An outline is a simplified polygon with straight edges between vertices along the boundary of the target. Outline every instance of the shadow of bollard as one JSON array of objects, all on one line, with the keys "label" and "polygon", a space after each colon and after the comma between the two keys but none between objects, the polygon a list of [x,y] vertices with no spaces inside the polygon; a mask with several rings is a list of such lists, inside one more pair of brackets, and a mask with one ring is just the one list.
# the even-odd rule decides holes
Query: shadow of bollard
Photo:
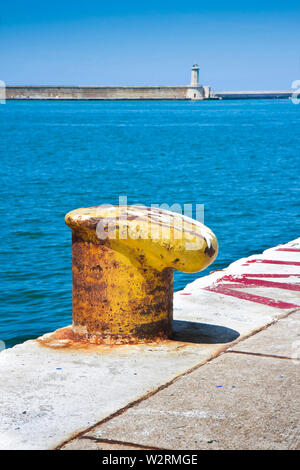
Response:
[{"label": "shadow of bollard", "polygon": [[173,339],[178,341],[201,344],[216,344],[229,343],[237,339],[240,335],[236,330],[222,326],[217,325],[175,320],[173,323]]}]

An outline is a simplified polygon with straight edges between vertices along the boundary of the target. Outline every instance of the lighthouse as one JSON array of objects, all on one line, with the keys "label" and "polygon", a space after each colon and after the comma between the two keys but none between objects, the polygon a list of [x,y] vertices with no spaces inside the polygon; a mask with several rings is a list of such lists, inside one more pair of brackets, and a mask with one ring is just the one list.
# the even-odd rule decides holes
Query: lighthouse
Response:
[{"label": "lighthouse", "polygon": [[194,64],[191,70],[191,80],[190,85],[187,86],[187,91],[186,98],[195,101],[199,100],[208,99],[210,98],[210,87],[201,85],[199,82],[199,66],[196,64]]},{"label": "lighthouse", "polygon": [[193,87],[198,87],[200,85],[199,82],[199,66],[196,64],[194,64],[191,71],[191,84],[189,84]]}]

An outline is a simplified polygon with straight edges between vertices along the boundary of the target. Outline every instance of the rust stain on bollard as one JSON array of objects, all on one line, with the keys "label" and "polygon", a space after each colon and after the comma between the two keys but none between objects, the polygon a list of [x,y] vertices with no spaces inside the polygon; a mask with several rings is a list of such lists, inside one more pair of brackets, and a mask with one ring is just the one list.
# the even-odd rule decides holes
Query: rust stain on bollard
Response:
[{"label": "rust stain on bollard", "polygon": [[173,300],[173,273],[174,269],[186,272],[197,272],[208,266],[216,257],[218,248],[217,239],[211,230],[197,221],[169,211],[135,206],[101,206],[78,209],[67,214],[65,218],[66,224],[72,229],[73,317],[72,329],[74,334],[92,343],[116,344],[146,342],[170,338],[172,334]]}]

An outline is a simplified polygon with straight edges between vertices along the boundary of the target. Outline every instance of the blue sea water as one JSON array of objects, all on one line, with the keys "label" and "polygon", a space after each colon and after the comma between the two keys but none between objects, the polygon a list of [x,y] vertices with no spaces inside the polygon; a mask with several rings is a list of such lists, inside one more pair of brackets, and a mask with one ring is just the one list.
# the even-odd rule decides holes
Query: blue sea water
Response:
[{"label": "blue sea water", "polygon": [[206,275],[212,270],[226,267],[230,262],[299,236],[299,191],[300,107],[287,100],[247,100],[243,101],[199,102],[153,102],[139,101],[125,102],[73,101],[69,102],[15,101],[0,106],[0,132],[1,226],[0,255],[1,269],[0,340],[5,341],[7,347],[71,323],[71,297],[72,293],[71,266],[71,231],[64,223],[64,213],[76,208],[106,203],[117,204],[121,195],[126,195],[130,204],[205,204],[205,223],[217,234],[220,249],[218,257],[214,264],[200,274],[175,273],[175,290],[180,289],[200,275]]}]

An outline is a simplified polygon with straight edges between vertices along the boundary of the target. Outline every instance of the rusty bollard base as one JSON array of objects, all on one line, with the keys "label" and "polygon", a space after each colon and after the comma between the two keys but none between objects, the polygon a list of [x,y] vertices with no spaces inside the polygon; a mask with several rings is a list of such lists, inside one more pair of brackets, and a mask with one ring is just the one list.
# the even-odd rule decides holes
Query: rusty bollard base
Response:
[{"label": "rusty bollard base", "polygon": [[132,343],[153,341],[172,337],[173,300],[173,270],[177,269],[184,272],[197,272],[208,266],[216,257],[218,248],[217,240],[212,231],[199,222],[176,213],[164,210],[135,206],[100,206],[78,209],[67,214],[65,222],[72,230],[73,316],[72,328],[74,333],[94,343]]}]

